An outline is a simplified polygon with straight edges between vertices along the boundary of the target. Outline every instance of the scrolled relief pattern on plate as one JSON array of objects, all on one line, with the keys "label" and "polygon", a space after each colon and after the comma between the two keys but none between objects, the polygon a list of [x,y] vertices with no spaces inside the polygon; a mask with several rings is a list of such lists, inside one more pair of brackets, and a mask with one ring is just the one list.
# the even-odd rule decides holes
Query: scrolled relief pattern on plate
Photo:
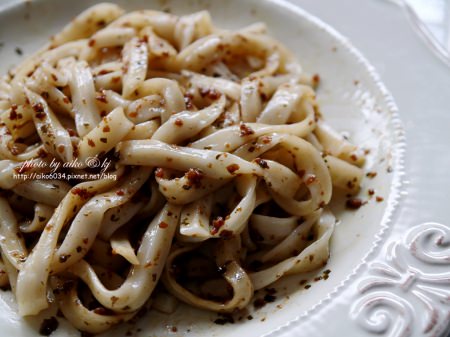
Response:
[{"label": "scrolled relief pattern on plate", "polygon": [[423,336],[439,336],[446,330],[450,316],[450,226],[437,223],[427,222],[411,228],[404,237],[387,245],[385,257],[369,264],[369,275],[360,281],[358,288],[357,298],[350,310],[350,316],[366,332],[374,334],[381,334],[391,337],[402,337],[418,335]]}]

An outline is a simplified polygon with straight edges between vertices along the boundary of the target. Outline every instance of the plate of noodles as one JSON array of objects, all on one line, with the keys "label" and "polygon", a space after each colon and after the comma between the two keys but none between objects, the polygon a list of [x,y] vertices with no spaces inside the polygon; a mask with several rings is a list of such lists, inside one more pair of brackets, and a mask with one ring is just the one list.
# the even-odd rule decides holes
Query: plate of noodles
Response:
[{"label": "plate of noodles", "polygon": [[[361,269],[373,254],[386,246],[386,233],[401,190],[403,133],[394,102],[369,63],[343,36],[315,17],[283,1],[121,1],[106,3],[84,0],[71,3],[51,0],[16,3],[0,10],[0,251],[0,326],[5,335],[103,336],[323,336],[318,326],[326,312],[345,302],[349,325],[378,325],[361,317],[373,311],[382,296],[365,299],[378,280],[375,276],[362,280]],[[361,294],[353,298],[340,296],[350,284],[360,284]],[[313,328],[302,330],[305,321]]]}]

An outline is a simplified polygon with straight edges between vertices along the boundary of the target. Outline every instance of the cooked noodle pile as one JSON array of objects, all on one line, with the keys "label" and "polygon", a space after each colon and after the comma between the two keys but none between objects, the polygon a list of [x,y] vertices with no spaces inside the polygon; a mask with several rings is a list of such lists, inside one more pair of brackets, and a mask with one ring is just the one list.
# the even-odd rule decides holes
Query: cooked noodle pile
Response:
[{"label": "cooked noodle pile", "polygon": [[147,9],[129,13],[112,4],[100,4],[88,9],[52,38],[50,43],[0,80],[0,208],[1,286],[10,286],[16,297],[20,315],[36,315],[54,302],[76,328],[93,333],[101,332],[122,321],[129,320],[152,297],[155,305],[168,305],[158,299],[158,294],[165,293],[195,307],[220,312],[229,312],[246,307],[255,290],[266,287],[285,275],[307,272],[322,267],[328,261],[330,240],[335,220],[328,207],[334,186],[352,194],[359,190],[363,159],[357,148],[324,124],[316,103],[314,88],[318,78],[306,75],[288,50],[267,34],[264,24],[255,24],[237,31],[222,30],[213,26],[208,11],[180,17]]}]

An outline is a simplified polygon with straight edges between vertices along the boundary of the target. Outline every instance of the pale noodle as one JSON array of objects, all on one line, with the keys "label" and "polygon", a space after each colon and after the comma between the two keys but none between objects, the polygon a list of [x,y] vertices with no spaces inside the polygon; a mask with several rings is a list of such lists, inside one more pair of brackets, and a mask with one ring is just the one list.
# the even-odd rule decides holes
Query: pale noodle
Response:
[{"label": "pale noodle", "polygon": [[[256,24],[237,31],[222,30],[213,26],[207,11],[181,17],[150,10],[128,13],[113,4],[100,4],[86,10],[54,37],[48,45],[0,79],[0,208],[1,287],[9,285],[16,295],[20,315],[35,315],[49,306],[49,298],[55,298],[65,317],[78,329],[93,333],[101,332],[118,323],[132,318],[151,296],[168,312],[174,303],[158,293],[167,291],[180,300],[196,307],[221,312],[232,312],[247,306],[255,290],[268,286],[285,275],[306,272],[325,266],[329,256],[329,240],[336,222],[328,207],[332,194],[332,185],[353,195],[359,188],[364,160],[357,148],[324,123],[315,100],[315,81],[303,71],[290,52],[267,34],[264,24]],[[43,174],[53,174],[52,179],[39,179]],[[95,299],[93,307],[86,302],[86,298]],[[105,166],[93,165],[102,162],[110,162]]]}]

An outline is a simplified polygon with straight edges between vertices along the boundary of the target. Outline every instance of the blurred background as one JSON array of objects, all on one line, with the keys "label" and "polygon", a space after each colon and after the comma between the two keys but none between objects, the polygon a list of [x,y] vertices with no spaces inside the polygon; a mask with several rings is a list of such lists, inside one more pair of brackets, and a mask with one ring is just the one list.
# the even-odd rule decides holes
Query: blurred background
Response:
[{"label": "blurred background", "polygon": [[398,6],[405,12],[413,28],[430,50],[450,67],[450,0],[382,0],[389,1]]}]

